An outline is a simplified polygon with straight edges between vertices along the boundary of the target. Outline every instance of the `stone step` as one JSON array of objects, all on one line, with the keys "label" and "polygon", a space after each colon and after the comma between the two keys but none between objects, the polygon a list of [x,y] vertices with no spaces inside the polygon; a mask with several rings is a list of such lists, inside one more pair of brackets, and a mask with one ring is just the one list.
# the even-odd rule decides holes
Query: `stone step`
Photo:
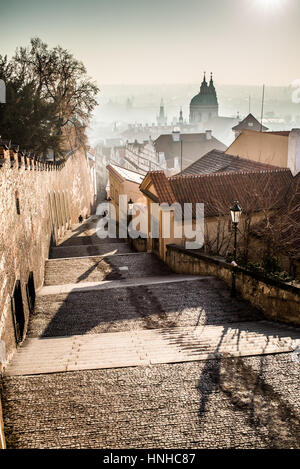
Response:
[{"label": "stone step", "polygon": [[117,238],[111,238],[101,239],[96,235],[95,230],[92,231],[84,232],[78,235],[72,235],[64,239],[59,240],[56,247],[71,247],[89,245],[100,245],[113,244],[117,243],[119,244],[127,242],[125,239]]},{"label": "stone step", "polygon": [[[140,366],[163,363],[176,363],[212,359],[221,355],[240,356],[250,356],[291,352],[296,348],[295,340],[299,340],[300,332],[296,331],[292,334],[285,329],[268,322],[263,321],[258,323],[234,324],[223,326],[211,326],[183,327],[170,330],[164,329],[97,334],[89,336],[77,336],[48,339],[27,339],[24,346],[19,349],[12,361],[5,370],[5,376],[20,376],[80,370]],[[182,340],[173,344],[168,339],[168,335],[174,333]],[[184,346],[185,341],[194,347],[191,351]]]},{"label": "stone step", "polygon": [[110,255],[89,257],[62,259],[53,259],[46,261],[44,285],[57,285],[87,282],[100,282],[106,280],[115,280],[167,275],[171,274],[171,270],[156,256],[151,253],[131,253],[129,254],[122,254],[111,256]]},{"label": "stone step", "polygon": [[151,277],[153,276],[115,280],[105,280],[98,282],[82,282],[70,284],[54,285],[43,286],[37,293],[37,297],[53,295],[76,293],[80,293],[104,290],[118,289],[121,288],[136,287],[183,282],[212,280],[212,277],[204,277],[188,275],[171,274],[169,275]]},{"label": "stone step", "polygon": [[132,251],[126,243],[115,243],[110,243],[96,244],[73,246],[60,246],[52,248],[50,254],[50,259],[59,258],[70,258],[74,257],[95,256],[110,255],[126,253],[130,253]]},{"label": "stone step", "polygon": [[[150,277],[129,283],[113,281],[106,287],[92,284],[87,288],[69,285],[44,287],[37,295],[35,309],[31,316],[28,331],[28,337],[49,337],[99,333],[107,331],[112,332],[136,329],[153,329],[157,328],[217,324],[248,321],[260,318],[259,313],[248,304],[230,297],[230,292],[225,288],[223,283],[215,278],[185,277],[178,276],[178,282],[172,277],[165,276],[154,279]],[[63,287],[66,291],[62,292]]]}]

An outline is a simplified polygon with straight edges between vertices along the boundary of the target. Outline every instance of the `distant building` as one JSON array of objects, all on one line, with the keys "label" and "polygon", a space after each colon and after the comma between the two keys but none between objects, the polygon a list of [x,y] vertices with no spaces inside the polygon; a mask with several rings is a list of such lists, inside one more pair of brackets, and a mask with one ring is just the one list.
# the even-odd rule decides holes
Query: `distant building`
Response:
[{"label": "distant building", "polygon": [[114,206],[116,211],[116,220],[119,221],[119,196],[123,195],[127,195],[128,202],[130,199],[135,203],[146,203],[146,200],[143,194],[140,192],[139,187],[142,182],[145,176],[135,171],[129,170],[118,165],[111,163],[107,166],[108,174],[107,197],[111,202]]},{"label": "distant building", "polygon": [[236,139],[241,133],[244,130],[262,131],[264,132],[268,130],[268,128],[263,125],[250,113],[245,119],[240,122],[235,126],[232,129],[235,134]]},{"label": "distant building", "polygon": [[243,130],[238,137],[226,151],[227,154],[238,156],[251,160],[290,169],[293,175],[300,173],[300,129],[294,129],[290,131],[262,132],[258,132],[251,130]]},{"label": "distant building", "polygon": [[238,123],[238,119],[235,117],[227,117],[219,116],[219,105],[216,91],[211,73],[210,83],[207,83],[205,74],[198,94],[191,99],[190,106],[190,124],[198,127],[197,131],[202,132],[209,128],[211,129],[218,139],[228,144],[232,142],[232,127]]},{"label": "distant building", "polygon": [[87,150],[87,159],[90,172],[91,180],[94,190],[94,202],[96,201],[97,197],[97,180],[96,161],[96,150],[88,145]]},{"label": "distant building", "polygon": [[116,163],[124,168],[144,174],[150,171],[166,169],[166,163],[163,157],[158,154],[152,141],[140,143],[136,140],[132,143],[127,142],[124,146],[112,148],[112,154],[111,161]]},{"label": "distant building", "polygon": [[179,172],[181,168],[185,168],[197,160],[210,151],[214,149],[225,151],[227,147],[213,136],[211,131],[209,130],[203,133],[189,133],[185,134],[181,133],[179,129],[178,129],[169,134],[161,135],[155,140],[154,145],[158,154],[165,159],[168,168],[176,168]]},{"label": "distant building", "polygon": [[164,104],[163,99],[161,99],[160,109],[159,114],[157,117],[157,124],[160,125],[167,125],[167,116],[165,115]]},{"label": "distant building", "polygon": [[[132,143],[136,140],[140,143],[151,140],[157,139],[160,135],[172,133],[174,129],[174,125],[158,125],[154,124],[150,125],[134,124],[129,124],[127,129],[120,134],[120,138],[124,141]],[[185,123],[178,122],[175,126],[179,127],[181,132],[187,133],[198,132],[198,126]]]},{"label": "distant building", "polygon": [[115,148],[110,147],[102,144],[98,144],[95,148],[96,172],[97,197],[97,202],[101,202],[106,199],[106,186],[108,181],[108,177],[106,167],[112,159],[113,148],[115,152]]},{"label": "distant building", "polygon": [[183,117],[183,113],[182,108],[180,108],[180,112],[178,124],[181,125],[185,124],[184,123]]},{"label": "distant building", "polygon": [[218,117],[219,106],[218,103],[217,96],[213,81],[212,74],[209,85],[207,84],[205,73],[204,78],[200,88],[200,92],[195,96],[193,98],[190,103],[190,123],[194,124],[197,123],[205,123],[217,117]]},{"label": "distant building", "polygon": [[128,98],[127,97],[126,104],[126,110],[128,111],[132,110],[133,104],[132,99]]}]

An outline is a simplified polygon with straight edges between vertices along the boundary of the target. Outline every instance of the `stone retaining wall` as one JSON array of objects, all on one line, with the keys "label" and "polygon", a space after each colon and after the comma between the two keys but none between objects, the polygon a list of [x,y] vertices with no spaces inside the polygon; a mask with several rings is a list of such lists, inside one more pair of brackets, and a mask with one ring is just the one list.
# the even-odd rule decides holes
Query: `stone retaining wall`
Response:
[{"label": "stone retaining wall", "polygon": [[[300,288],[280,281],[269,279],[259,274],[253,273],[239,267],[235,269],[236,275],[236,290],[243,298],[262,311],[267,319],[275,320],[296,325],[300,325]],[[166,262],[175,273],[197,275],[214,276],[219,278],[226,282],[229,287],[232,283],[232,269],[231,265],[222,260],[196,252],[190,251],[175,245],[167,245],[167,251]]]},{"label": "stone retaining wall", "polygon": [[4,430],[4,426],[2,412],[1,395],[1,388],[0,391],[0,450],[6,448],[5,439]]},{"label": "stone retaining wall", "polygon": [[16,284],[21,291],[21,302],[24,310],[23,315],[25,323],[23,338],[25,337],[31,307],[27,298],[29,278],[33,276],[35,290],[43,285],[45,260],[48,256],[50,243],[59,239],[72,224],[78,223],[78,216],[87,217],[94,210],[94,187],[86,153],[82,148],[70,152],[66,159],[55,163],[47,163],[39,161],[36,157],[29,156],[0,144],[0,298],[0,373],[2,365],[9,360],[16,348],[16,329],[12,306],[12,297]]}]

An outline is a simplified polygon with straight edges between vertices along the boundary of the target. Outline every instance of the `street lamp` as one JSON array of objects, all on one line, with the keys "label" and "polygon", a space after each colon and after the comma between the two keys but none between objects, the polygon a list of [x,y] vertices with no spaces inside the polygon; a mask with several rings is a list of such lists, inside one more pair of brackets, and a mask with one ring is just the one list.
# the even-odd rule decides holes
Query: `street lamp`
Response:
[{"label": "street lamp", "polygon": [[134,203],[130,197],[130,199],[128,203],[129,210],[129,214],[132,215],[132,212]]},{"label": "street lamp", "polygon": [[130,235],[129,231],[129,227],[132,220],[132,216],[133,208],[134,203],[130,197],[130,199],[128,203],[128,222],[127,233],[129,240],[129,244],[132,249],[132,241],[129,235]]},{"label": "street lamp", "polygon": [[236,276],[235,267],[238,265],[236,264],[237,258],[237,229],[240,219],[242,211],[238,201],[235,201],[233,206],[230,210],[233,225],[234,229],[234,259],[232,265],[232,283],[231,296],[235,297],[236,295]]}]

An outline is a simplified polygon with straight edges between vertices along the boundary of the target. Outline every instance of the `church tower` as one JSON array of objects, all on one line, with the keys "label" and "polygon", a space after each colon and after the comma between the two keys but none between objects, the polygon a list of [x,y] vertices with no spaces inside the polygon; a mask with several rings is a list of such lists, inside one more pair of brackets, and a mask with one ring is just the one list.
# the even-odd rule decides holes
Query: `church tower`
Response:
[{"label": "church tower", "polygon": [[178,122],[179,125],[183,125],[184,121],[183,119],[183,115],[182,106],[180,109],[179,121]]},{"label": "church tower", "polygon": [[218,102],[212,74],[211,74],[209,85],[206,80],[206,75],[204,72],[204,77],[200,88],[200,92],[191,100],[190,107],[190,124],[205,123],[217,117],[218,117]]},{"label": "church tower", "polygon": [[160,125],[166,125],[167,123],[167,118],[165,114],[164,107],[164,103],[162,98],[161,101],[159,115],[157,117],[157,124]]}]

